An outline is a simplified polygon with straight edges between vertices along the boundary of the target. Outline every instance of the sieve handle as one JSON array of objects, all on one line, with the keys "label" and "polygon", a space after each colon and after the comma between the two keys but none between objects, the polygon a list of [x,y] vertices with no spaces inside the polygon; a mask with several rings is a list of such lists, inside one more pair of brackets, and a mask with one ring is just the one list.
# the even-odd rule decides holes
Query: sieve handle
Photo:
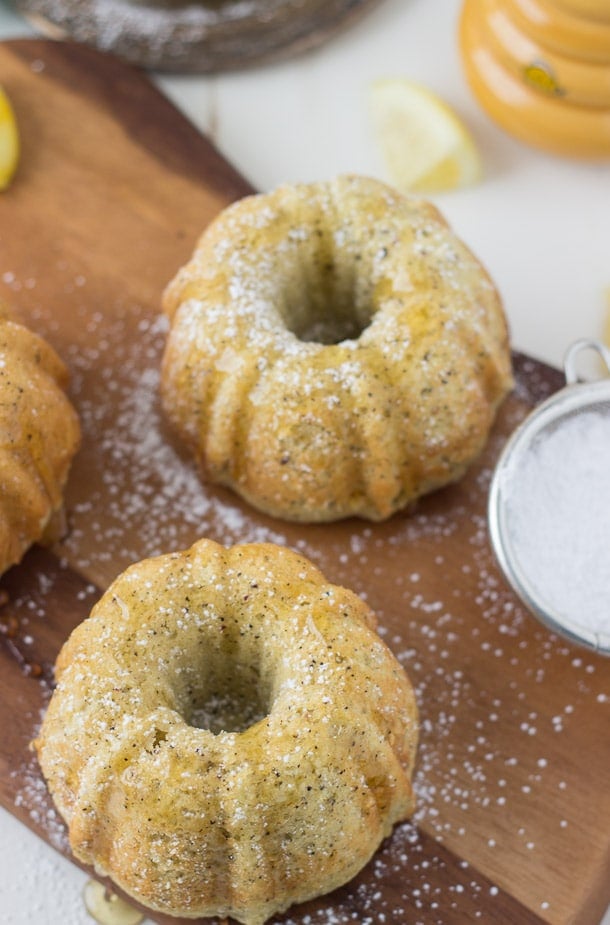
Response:
[{"label": "sieve handle", "polygon": [[593,339],[580,339],[572,344],[567,350],[564,361],[564,369],[567,385],[577,384],[579,380],[576,364],[577,355],[584,350],[594,350],[602,359],[606,367],[608,377],[610,377],[610,350],[600,341]]}]

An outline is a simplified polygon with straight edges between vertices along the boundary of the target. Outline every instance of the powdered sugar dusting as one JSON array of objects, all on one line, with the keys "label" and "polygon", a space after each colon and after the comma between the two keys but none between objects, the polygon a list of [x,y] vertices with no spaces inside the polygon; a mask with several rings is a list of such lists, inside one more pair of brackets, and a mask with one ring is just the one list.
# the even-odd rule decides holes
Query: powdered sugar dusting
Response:
[{"label": "powdered sugar dusting", "polygon": [[565,417],[549,426],[519,455],[515,455],[502,472],[502,488],[505,498],[507,540],[520,571],[539,604],[560,622],[575,630],[579,628],[606,640],[605,645],[610,649],[610,631],[608,550],[610,546],[610,480],[608,472],[608,458],[610,454],[610,405],[606,403]]},{"label": "powdered sugar dusting", "polygon": [[[195,463],[181,455],[162,416],[159,401],[159,357],[166,330],[165,320],[160,317],[152,322],[143,317],[137,321],[137,343],[122,340],[120,327],[113,330],[104,325],[104,337],[97,338],[95,350],[73,349],[71,358],[77,372],[75,386],[85,441],[95,448],[95,458],[80,458],[80,464],[95,467],[95,474],[83,481],[85,489],[71,502],[72,529],[64,545],[65,553],[80,571],[89,574],[104,587],[123,568],[136,560],[186,546],[199,536],[214,535],[220,542],[265,541],[286,545],[286,537],[280,522],[256,523],[230,495],[212,494],[206,488]],[[124,369],[120,380],[115,379],[116,362]]]},{"label": "powdered sugar dusting", "polygon": [[[69,561],[104,588],[126,564],[147,555],[186,547],[202,533],[226,543],[263,538],[296,548],[311,557],[333,581],[348,585],[365,597],[379,616],[379,631],[414,680],[421,712],[421,739],[416,774],[418,801],[415,824],[400,825],[359,879],[347,888],[306,908],[287,912],[284,921],[330,925],[355,921],[447,921],[450,910],[457,921],[489,920],[489,902],[501,901],[503,885],[541,911],[566,908],[571,903],[570,882],[587,883],[599,844],[599,801],[590,795],[606,793],[610,758],[607,731],[610,690],[606,664],[546,632],[528,616],[502,581],[494,565],[486,532],[485,499],[494,457],[525,410],[518,398],[509,404],[480,464],[457,486],[425,499],[416,509],[377,526],[352,521],[327,527],[289,525],[262,517],[227,493],[202,484],[194,464],[175,446],[160,413],[157,396],[159,360],[167,327],[143,307],[122,302],[106,312],[92,310],[87,301],[89,283],[75,284],[78,272],[69,281],[77,304],[71,342],[62,352],[74,370],[73,391],[83,422],[85,442],[67,500],[71,531],[62,548]],[[18,801],[36,815],[36,825],[61,843],[42,807],[35,766],[25,765]],[[545,861],[550,856],[566,858],[575,876],[554,880]],[[31,606],[44,617],[46,599],[52,599],[52,583]],[[587,832],[586,851],[574,852],[581,832]],[[591,756],[574,773],[575,754]],[[36,644],[37,626],[32,619],[26,633]],[[472,868],[461,867],[451,852],[470,860]],[[474,875],[473,868],[485,871],[489,881]]]},{"label": "powdered sugar dusting", "polygon": [[68,853],[68,838],[66,828],[59,814],[53,805],[45,783],[42,778],[36,759],[32,756],[31,760],[24,766],[10,773],[12,778],[17,778],[19,782],[19,788],[14,800],[16,808],[22,812],[26,811],[32,825],[43,830],[49,843],[62,853]]},{"label": "powdered sugar dusting", "polygon": [[[129,55],[135,43],[140,48],[145,47],[152,62],[164,56],[169,60],[184,57],[183,41],[200,42],[212,31],[226,25],[228,17],[227,4],[156,4],[154,0],[148,3],[132,2],[125,0],[91,0],[86,4],[78,4],[78,0],[54,0],[44,4],[44,17],[60,25],[68,26],[72,36],[80,41],[91,42],[93,38],[98,47],[108,50],[118,49]],[[240,21],[247,20],[258,10],[254,0],[231,0],[229,16],[236,28],[240,28]],[[36,12],[37,4],[33,1],[28,8]]]}]

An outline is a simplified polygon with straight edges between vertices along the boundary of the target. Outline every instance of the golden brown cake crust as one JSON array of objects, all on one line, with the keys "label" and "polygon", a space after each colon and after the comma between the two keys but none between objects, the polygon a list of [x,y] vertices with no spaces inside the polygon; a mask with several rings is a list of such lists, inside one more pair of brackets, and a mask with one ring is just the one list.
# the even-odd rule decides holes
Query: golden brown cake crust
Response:
[{"label": "golden brown cake crust", "polygon": [[[225,548],[203,539],[188,551],[143,561],[120,576],[62,649],[57,665],[57,684],[36,747],[51,793],[69,828],[71,847],[79,859],[110,875],[126,892],[153,909],[180,916],[230,916],[249,925],[259,925],[276,912],[340,886],[361,869],[396,822],[409,815],[413,807],[411,776],[417,737],[417,713],[412,689],[403,669],[373,629],[375,620],[367,606],[351,591],[329,584],[309,561],[287,549],[264,543]],[[245,711],[245,730],[221,731],[227,724]],[[207,728],[194,728],[205,710]]]},{"label": "golden brown cake crust", "polygon": [[68,377],[66,368],[50,345],[22,325],[13,320],[8,309],[0,303],[0,573],[19,561],[33,543],[45,538],[54,519],[62,507],[62,495],[71,462],[80,442],[80,430],[77,415],[65,393]]},{"label": "golden brown cake crust", "polygon": [[498,405],[512,384],[506,324],[497,291],[478,261],[453,234],[435,208],[422,200],[404,197],[379,182],[361,177],[341,177],[333,182],[281,187],[271,194],[246,198],[225,210],[202,236],[192,258],[167,288],[163,305],[172,323],[163,363],[162,384],[164,407],[176,430],[197,454],[209,480],[231,487],[262,511],[288,520],[329,521],[353,515],[382,520],[424,493],[459,478],[484,445]]}]

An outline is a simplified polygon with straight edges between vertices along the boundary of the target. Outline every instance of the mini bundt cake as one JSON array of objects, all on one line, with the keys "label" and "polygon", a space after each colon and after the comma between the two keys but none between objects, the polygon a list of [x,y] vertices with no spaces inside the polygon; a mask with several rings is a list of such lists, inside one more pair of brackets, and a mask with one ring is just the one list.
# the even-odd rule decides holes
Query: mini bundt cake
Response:
[{"label": "mini bundt cake", "polygon": [[497,407],[512,383],[506,325],[499,297],[488,275],[429,202],[403,196],[375,180],[347,176],[328,183],[280,187],[272,194],[248,197],[225,210],[204,233],[191,260],[167,287],[163,306],[172,323],[163,362],[162,393],[165,410],[180,436],[193,448],[210,480],[233,488],[258,509],[288,520],[329,521],[353,515],[383,520],[421,495],[460,477],[484,446]]},{"label": "mini bundt cake", "polygon": [[0,303],[0,573],[19,562],[29,547],[36,541],[56,538],[53,534],[63,503],[62,494],[72,460],[80,441],[80,430],[77,415],[64,391],[68,377],[66,368],[49,344],[13,319],[7,308]]},{"label": "mini bundt cake", "polygon": [[225,548],[203,539],[187,551],[142,561],[119,577],[61,650],[56,669],[57,685],[35,747],[52,795],[69,828],[71,848],[79,859],[107,875],[127,893],[154,910],[183,917],[230,916],[248,925],[257,925],[293,904],[332,890],[356,875],[397,822],[413,809],[411,778],[417,735],[417,715],[412,689],[403,669],[374,630],[375,616],[353,592],[328,583],[318,569],[296,553],[267,543]]}]

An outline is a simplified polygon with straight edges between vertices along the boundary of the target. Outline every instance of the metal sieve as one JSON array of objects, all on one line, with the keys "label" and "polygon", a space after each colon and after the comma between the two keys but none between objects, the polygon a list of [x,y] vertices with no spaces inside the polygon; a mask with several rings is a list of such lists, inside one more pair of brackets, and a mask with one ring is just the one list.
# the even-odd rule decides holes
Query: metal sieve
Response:
[{"label": "metal sieve", "polygon": [[[598,433],[608,434],[606,445],[610,448],[610,350],[596,340],[579,340],[568,349],[564,363],[566,386],[535,409],[514,432],[505,446],[494,471],[489,494],[488,519],[492,548],[506,579],[529,610],[548,627],[575,642],[610,657],[610,546],[601,550],[595,547],[595,533],[586,536],[586,518],[610,536],[610,506],[606,509],[601,499],[610,492],[610,455],[593,458],[601,483],[584,484],[577,479],[589,477],[592,457],[584,442],[571,440],[575,418],[581,419],[577,425],[585,435],[593,420]],[[552,559],[554,537],[548,529],[550,550],[541,550],[539,555],[527,555],[525,540],[542,532],[540,513],[556,526],[566,542],[557,551],[557,562]],[[607,375],[600,379],[582,382],[577,371],[577,357],[585,350],[594,350],[605,363]],[[592,592],[586,566],[578,569],[579,562],[571,560],[572,550],[586,548],[587,541],[591,544],[596,561],[598,582]],[[573,472],[573,487],[579,491],[585,489],[593,499],[599,491],[600,504],[588,504],[582,516],[574,517],[575,493],[568,486],[568,472]],[[607,617],[591,620],[590,594],[596,593],[603,609],[607,598]],[[569,452],[553,460],[548,448],[569,447]],[[564,600],[556,600],[562,583],[571,590]],[[552,498],[552,510],[543,507],[547,498]],[[564,503],[571,516],[562,521]],[[540,568],[541,560],[550,567]],[[607,572],[604,564],[607,555]]]}]

